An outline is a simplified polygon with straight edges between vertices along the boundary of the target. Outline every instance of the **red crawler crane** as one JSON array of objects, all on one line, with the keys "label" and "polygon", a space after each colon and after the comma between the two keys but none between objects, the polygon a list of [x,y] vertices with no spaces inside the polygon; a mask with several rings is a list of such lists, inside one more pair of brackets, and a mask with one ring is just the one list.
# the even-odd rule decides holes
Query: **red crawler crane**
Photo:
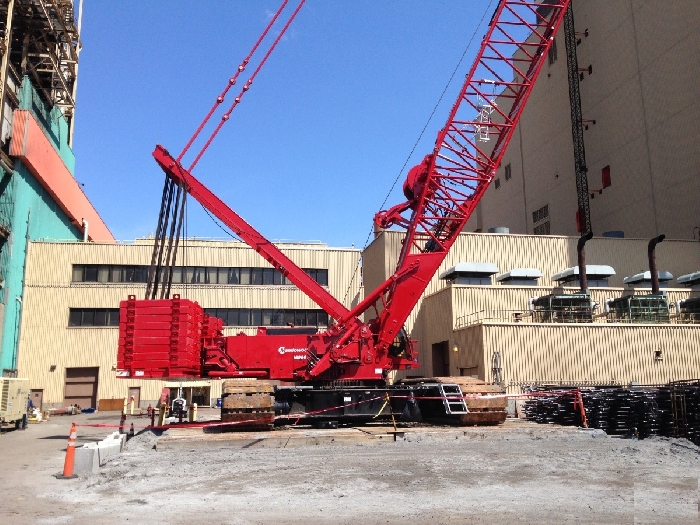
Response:
[{"label": "red crawler crane", "polygon": [[[256,336],[222,336],[220,322],[211,318],[201,336],[199,367],[195,358],[188,369],[167,366],[167,360],[159,362],[137,338],[129,340],[129,331],[147,334],[139,329],[138,311],[144,312],[156,302],[130,300],[121,304],[123,323],[119,365],[123,375],[149,377],[186,376],[209,377],[251,377],[327,385],[330,381],[353,380],[366,385],[384,386],[388,372],[417,366],[416,342],[408,340],[402,327],[473,211],[494,176],[559,27],[570,0],[501,0],[490,22],[478,54],[430,154],[409,171],[403,189],[407,201],[375,215],[375,222],[381,229],[397,225],[406,229],[402,252],[394,274],[350,311],[203,185],[180,162],[183,154],[175,158],[159,145],[153,154],[171,184],[171,191],[191,195],[336,320],[324,332],[308,334],[298,330],[272,335],[263,327]],[[304,392],[305,406],[331,403]],[[299,393],[283,395],[278,391],[275,397],[279,401],[298,400]],[[167,299],[170,289],[166,270],[161,295]],[[359,317],[370,309],[377,314],[367,323]],[[170,363],[180,362],[177,348],[170,349]],[[174,256],[167,252],[164,260],[174,265]],[[154,262],[165,257],[154,249]],[[338,394],[348,400],[347,388]],[[446,401],[444,413],[453,414]],[[173,219],[171,231],[180,231]],[[149,293],[156,299],[157,285]],[[406,401],[397,410],[406,410]]]}]

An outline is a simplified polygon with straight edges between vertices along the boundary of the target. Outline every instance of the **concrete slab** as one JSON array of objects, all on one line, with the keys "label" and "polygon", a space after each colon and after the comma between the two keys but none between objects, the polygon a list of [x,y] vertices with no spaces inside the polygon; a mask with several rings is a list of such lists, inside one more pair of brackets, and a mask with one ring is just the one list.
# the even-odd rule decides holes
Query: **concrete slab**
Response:
[{"label": "concrete slab", "polygon": [[106,443],[102,442],[98,443],[97,447],[99,458],[99,465],[103,466],[111,459],[118,456],[121,451],[121,446],[119,441],[115,442],[111,441]]},{"label": "concrete slab", "polygon": [[89,443],[75,449],[74,474],[81,476],[86,476],[98,472],[99,468],[99,457],[97,443]]}]

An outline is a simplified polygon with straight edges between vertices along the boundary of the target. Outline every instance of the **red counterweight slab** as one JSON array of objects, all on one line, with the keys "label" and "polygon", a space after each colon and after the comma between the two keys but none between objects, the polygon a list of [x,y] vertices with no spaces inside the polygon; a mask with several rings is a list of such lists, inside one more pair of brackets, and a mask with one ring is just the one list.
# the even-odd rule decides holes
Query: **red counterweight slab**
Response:
[{"label": "red counterweight slab", "polygon": [[214,318],[208,318],[205,329],[203,322],[205,317],[201,306],[196,302],[175,295],[173,299],[151,300],[137,300],[135,295],[120,303],[120,328],[117,365],[119,377],[163,378],[168,377],[202,377],[202,337],[221,330],[221,320]]}]

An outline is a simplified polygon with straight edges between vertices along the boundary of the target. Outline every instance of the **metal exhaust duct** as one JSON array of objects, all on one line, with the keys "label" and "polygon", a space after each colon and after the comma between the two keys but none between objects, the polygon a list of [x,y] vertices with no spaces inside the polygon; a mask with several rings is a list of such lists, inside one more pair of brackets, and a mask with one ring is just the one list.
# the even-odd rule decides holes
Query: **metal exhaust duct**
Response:
[{"label": "metal exhaust duct", "polygon": [[648,257],[652,290],[652,294],[660,294],[660,289],[658,271],[655,254],[656,245],[660,243],[666,238],[663,234],[650,240],[648,246]]},{"label": "metal exhaust duct", "polygon": [[593,237],[593,233],[590,231],[580,237],[578,241],[577,248],[579,275],[580,288],[582,292],[586,292],[588,289],[588,282],[586,270],[585,253],[585,248],[584,250],[585,243]]}]

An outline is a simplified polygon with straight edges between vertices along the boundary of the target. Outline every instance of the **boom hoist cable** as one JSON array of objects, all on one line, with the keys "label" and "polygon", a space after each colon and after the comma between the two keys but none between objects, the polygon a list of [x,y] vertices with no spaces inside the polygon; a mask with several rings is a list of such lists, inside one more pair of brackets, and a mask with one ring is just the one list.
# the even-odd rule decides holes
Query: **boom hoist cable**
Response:
[{"label": "boom hoist cable", "polygon": [[[187,191],[182,181],[176,182],[166,175],[162,196],[151,261],[149,268],[145,299],[169,298],[180,239],[183,229],[186,206]],[[178,164],[195,142],[240,76],[244,72],[250,61],[287,5],[290,0],[284,0],[250,51],[240,64],[235,74],[228,80],[227,84],[177,158]],[[188,171],[194,168],[223,126],[229,119],[233,111],[240,103],[244,95],[250,88],[253,82],[305,2],[301,0],[261,60],[232,103],[223,114],[219,122],[193,160]]]},{"label": "boom hoist cable", "polygon": [[[390,346],[423,293],[494,177],[560,25],[571,0],[545,0],[540,3],[529,0],[501,0],[491,20],[477,57],[451,110],[445,126],[439,132],[433,151],[424,158],[422,163],[409,170],[403,187],[407,201],[375,215],[375,223],[382,229],[398,226],[406,230],[396,270],[376,291],[369,294],[350,314],[357,315],[381,300],[384,308],[376,321],[377,346]],[[488,92],[499,92],[495,97]]]}]

